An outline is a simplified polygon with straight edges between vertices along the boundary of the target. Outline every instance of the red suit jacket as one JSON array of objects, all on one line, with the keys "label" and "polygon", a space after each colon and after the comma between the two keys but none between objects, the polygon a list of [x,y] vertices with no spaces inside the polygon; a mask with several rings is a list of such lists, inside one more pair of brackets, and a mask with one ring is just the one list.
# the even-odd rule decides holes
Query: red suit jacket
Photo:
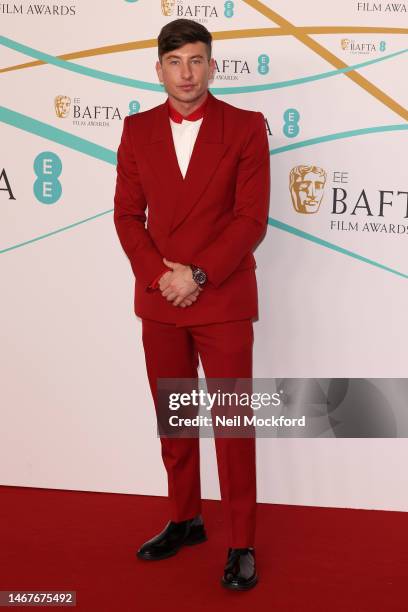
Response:
[{"label": "red suit jacket", "polygon": [[[270,188],[269,150],[264,120],[262,113],[239,109],[217,99],[209,93],[209,99],[185,178],[180,173],[168,115],[168,101],[150,110],[125,118],[122,137],[118,152],[114,221],[121,244],[130,261],[135,277],[135,313],[140,317],[184,326],[204,324],[258,317],[258,308],[255,261],[252,251],[266,230]],[[175,307],[162,296],[159,290],[151,291],[149,286],[165,267],[162,257],[171,261],[199,266],[207,273],[208,282],[195,303],[185,308]]]}]

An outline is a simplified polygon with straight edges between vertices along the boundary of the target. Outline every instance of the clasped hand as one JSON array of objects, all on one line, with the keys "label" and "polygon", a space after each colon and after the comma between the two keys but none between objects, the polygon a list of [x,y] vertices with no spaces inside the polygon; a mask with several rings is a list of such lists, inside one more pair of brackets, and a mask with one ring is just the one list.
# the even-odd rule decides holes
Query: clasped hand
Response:
[{"label": "clasped hand", "polygon": [[159,281],[159,286],[162,296],[169,301],[175,306],[179,306],[183,308],[187,306],[191,306],[197,299],[202,290],[197,283],[193,280],[191,268],[187,265],[170,261],[163,257],[164,264],[172,270],[162,275]]}]

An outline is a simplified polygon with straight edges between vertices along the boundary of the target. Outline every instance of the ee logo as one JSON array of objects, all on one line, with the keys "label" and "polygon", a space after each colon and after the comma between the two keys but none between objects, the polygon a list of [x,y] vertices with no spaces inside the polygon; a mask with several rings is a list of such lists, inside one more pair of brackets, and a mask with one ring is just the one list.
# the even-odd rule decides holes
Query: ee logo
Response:
[{"label": "ee logo", "polygon": [[269,73],[269,64],[270,60],[269,56],[265,54],[261,54],[258,58],[258,71],[261,75],[265,75]]},{"label": "ee logo", "polygon": [[300,118],[300,114],[297,110],[293,108],[288,108],[285,112],[283,116],[285,122],[283,127],[283,131],[286,137],[291,138],[296,137],[299,133],[299,127],[298,123]]},{"label": "ee logo", "polygon": [[224,4],[224,16],[228,18],[230,18],[234,16],[234,2],[231,0],[227,0]]},{"label": "ee logo", "polygon": [[138,113],[140,109],[140,102],[136,100],[133,100],[129,102],[129,116]]},{"label": "ee logo", "polygon": [[33,188],[35,196],[40,203],[47,204],[54,204],[60,198],[62,191],[62,187],[60,181],[58,180],[62,170],[62,163],[60,159],[55,153],[49,152],[42,152],[34,159],[34,171],[37,177]]},{"label": "ee logo", "polygon": [[383,52],[385,51],[386,47],[386,42],[384,41],[380,41],[379,48],[380,51]]}]

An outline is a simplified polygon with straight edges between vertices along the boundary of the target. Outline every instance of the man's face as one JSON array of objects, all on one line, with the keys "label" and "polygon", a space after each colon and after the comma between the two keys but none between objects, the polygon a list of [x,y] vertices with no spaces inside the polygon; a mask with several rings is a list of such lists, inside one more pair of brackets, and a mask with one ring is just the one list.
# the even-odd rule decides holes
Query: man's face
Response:
[{"label": "man's face", "polygon": [[159,79],[164,86],[169,96],[180,102],[189,103],[194,102],[204,95],[208,88],[209,81],[213,76],[215,68],[215,63],[213,59],[208,60],[207,47],[205,43],[201,42],[189,43],[173,51],[167,53],[162,56],[162,61],[156,63],[156,68]]}]

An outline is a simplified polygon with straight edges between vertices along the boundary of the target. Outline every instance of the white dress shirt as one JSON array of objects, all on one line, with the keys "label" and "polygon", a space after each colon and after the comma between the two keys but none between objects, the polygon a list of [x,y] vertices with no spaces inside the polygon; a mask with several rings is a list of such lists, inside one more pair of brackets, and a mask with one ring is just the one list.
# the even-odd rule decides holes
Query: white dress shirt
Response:
[{"label": "white dress shirt", "polygon": [[170,119],[170,123],[172,132],[174,145],[180,170],[183,178],[185,178],[195,143],[203,118],[193,121],[191,121],[184,119],[180,124]]}]

